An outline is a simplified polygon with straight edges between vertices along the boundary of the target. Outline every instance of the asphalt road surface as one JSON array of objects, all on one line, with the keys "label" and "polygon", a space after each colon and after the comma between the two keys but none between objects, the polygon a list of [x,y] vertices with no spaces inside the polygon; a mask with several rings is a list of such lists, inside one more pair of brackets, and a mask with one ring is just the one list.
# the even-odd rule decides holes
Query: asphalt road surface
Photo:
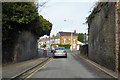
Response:
[{"label": "asphalt road surface", "polygon": [[39,70],[35,73],[32,75],[28,77],[30,78],[110,78],[109,76],[104,73],[88,63],[87,64],[84,60],[75,58],[74,56],[68,53],[68,58],[53,58],[48,62],[47,62],[45,66],[44,66]]}]

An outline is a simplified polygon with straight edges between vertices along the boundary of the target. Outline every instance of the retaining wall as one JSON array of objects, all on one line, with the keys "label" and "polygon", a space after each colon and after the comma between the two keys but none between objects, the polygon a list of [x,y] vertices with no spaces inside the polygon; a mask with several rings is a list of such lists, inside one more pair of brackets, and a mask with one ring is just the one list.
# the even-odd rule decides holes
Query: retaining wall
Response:
[{"label": "retaining wall", "polygon": [[15,56],[14,61],[17,62],[23,61],[34,58],[38,56],[37,45],[37,41],[35,37],[34,38],[34,34],[33,36],[30,32],[23,32],[19,37],[18,42],[15,48],[15,52],[14,50]]},{"label": "retaining wall", "polygon": [[88,57],[88,44],[86,45],[80,46],[80,54],[82,54]]},{"label": "retaining wall", "polygon": [[94,61],[106,67],[115,71],[115,3],[110,2],[108,3],[99,3],[98,6],[97,6],[89,17],[88,23],[89,27],[89,44],[88,46],[89,58]]}]

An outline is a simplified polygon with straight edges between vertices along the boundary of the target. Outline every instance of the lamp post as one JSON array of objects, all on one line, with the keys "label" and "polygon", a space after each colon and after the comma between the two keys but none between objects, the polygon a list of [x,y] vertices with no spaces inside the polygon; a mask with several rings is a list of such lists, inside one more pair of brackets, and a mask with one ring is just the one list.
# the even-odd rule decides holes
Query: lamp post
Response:
[{"label": "lamp post", "polygon": [[51,37],[49,35],[49,47],[51,50]]},{"label": "lamp post", "polygon": [[[72,42],[72,37],[73,35],[71,31],[71,52],[72,50],[73,45]],[[65,23],[67,21],[68,23],[68,20],[64,20]]]},{"label": "lamp post", "polygon": [[72,50],[72,31],[71,33],[71,52]]}]

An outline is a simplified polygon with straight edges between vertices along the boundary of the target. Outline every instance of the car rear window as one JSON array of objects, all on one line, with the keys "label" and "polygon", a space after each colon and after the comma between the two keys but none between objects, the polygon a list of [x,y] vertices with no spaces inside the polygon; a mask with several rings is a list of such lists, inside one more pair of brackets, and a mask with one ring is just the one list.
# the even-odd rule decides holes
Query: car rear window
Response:
[{"label": "car rear window", "polygon": [[54,50],[65,50],[65,48],[63,47],[59,47]]}]

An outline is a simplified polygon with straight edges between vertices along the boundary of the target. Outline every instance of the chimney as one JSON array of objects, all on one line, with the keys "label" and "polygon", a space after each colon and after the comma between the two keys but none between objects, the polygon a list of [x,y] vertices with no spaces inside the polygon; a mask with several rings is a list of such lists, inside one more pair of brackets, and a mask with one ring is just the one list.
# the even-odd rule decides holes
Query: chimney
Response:
[{"label": "chimney", "polygon": [[59,33],[57,33],[57,36],[59,36]]},{"label": "chimney", "polygon": [[54,36],[55,35],[52,35],[52,39]]},{"label": "chimney", "polygon": [[76,33],[76,30],[74,30],[74,33]]}]

